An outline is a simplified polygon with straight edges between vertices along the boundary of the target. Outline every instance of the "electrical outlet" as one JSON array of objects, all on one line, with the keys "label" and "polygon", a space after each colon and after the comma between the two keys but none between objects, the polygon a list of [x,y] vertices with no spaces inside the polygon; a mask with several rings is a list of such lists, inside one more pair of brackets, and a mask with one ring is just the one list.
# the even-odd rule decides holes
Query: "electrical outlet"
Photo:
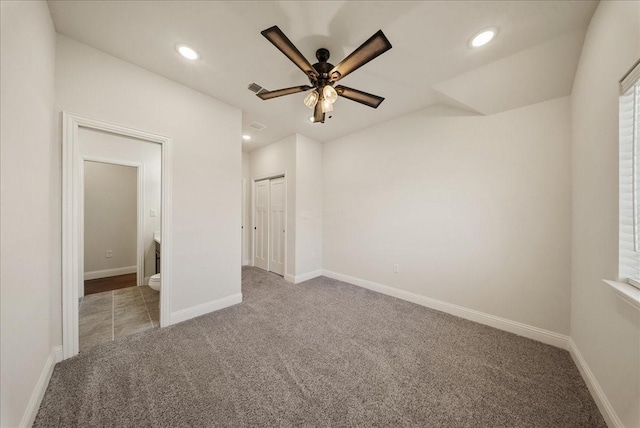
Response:
[{"label": "electrical outlet", "polygon": [[106,258],[112,258],[112,250],[107,250],[106,253]]},{"label": "electrical outlet", "polygon": [[399,273],[400,269],[398,264],[393,264],[393,273]]}]

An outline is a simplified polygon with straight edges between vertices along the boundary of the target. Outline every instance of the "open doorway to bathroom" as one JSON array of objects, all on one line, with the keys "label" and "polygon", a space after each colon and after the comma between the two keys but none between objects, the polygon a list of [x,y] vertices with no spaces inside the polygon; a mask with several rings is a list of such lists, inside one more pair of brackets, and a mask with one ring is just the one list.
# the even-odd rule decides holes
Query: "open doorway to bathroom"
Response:
[{"label": "open doorway to bathroom", "polygon": [[[145,161],[102,159],[83,155],[82,177],[83,181],[84,238],[84,281],[79,292],[79,351],[83,352],[98,345],[121,337],[151,329],[159,326],[159,292],[150,288],[145,280],[145,273],[153,274],[158,273],[147,267],[144,254],[155,254],[156,241],[149,238],[159,226],[155,220],[159,211],[160,195],[145,195],[145,188],[151,186],[159,192],[159,186],[153,186],[153,182],[159,174],[145,174],[145,167],[154,168],[152,151]],[[157,269],[157,262],[151,265]]]},{"label": "open doorway to bathroom", "polygon": [[165,212],[170,211],[169,152],[169,138],[65,113],[63,117],[63,343],[64,358],[68,358],[80,352],[84,352],[107,342],[170,324],[167,297],[171,267],[166,258],[170,253],[169,221]]}]

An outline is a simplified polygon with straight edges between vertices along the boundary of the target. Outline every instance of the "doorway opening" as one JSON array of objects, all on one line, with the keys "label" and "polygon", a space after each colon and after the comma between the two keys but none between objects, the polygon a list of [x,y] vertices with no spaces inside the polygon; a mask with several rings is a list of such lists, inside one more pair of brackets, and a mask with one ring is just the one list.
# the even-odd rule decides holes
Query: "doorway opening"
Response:
[{"label": "doorway opening", "polygon": [[83,252],[84,280],[79,290],[80,297],[90,294],[94,294],[143,284],[145,267],[144,256],[145,251],[144,234],[144,168],[142,163],[108,159],[88,156],[82,156],[82,167],[81,171],[83,190],[82,197],[84,233]]},{"label": "doorway opening", "polygon": [[287,212],[286,183],[285,176],[278,176],[254,181],[254,197],[253,204],[254,208],[253,225],[254,238],[253,265],[262,269],[284,276],[286,269],[286,237]]},{"label": "doorway opening", "polygon": [[[170,185],[170,138],[63,112],[63,357],[69,358],[92,346],[152,328],[170,325],[169,299],[171,282]],[[119,199],[127,199],[130,203],[125,207]]]},{"label": "doorway opening", "polygon": [[[96,346],[127,335],[153,329],[159,325],[159,293],[145,284],[145,270],[149,270],[145,263],[145,254],[153,251],[151,239],[145,239],[145,231],[157,229],[155,218],[145,218],[145,180],[152,184],[152,174],[145,175],[145,163],[111,159],[82,155],[81,180],[82,212],[81,216],[84,231],[83,252],[84,281],[79,284],[79,351],[83,352]],[[147,199],[156,203],[160,202],[159,186],[156,197]],[[159,179],[159,163],[148,167],[157,167]],[[81,146],[84,132],[81,132]],[[158,162],[160,156],[158,147]]]}]

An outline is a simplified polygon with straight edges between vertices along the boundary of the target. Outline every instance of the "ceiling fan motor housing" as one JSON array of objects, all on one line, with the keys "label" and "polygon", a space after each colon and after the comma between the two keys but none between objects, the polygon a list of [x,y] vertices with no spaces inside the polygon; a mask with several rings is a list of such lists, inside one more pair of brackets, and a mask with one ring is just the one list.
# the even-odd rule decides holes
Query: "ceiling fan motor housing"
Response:
[{"label": "ceiling fan motor housing", "polygon": [[316,58],[317,58],[319,62],[327,62],[330,56],[330,51],[324,48],[321,48],[316,51]]},{"label": "ceiling fan motor housing", "polygon": [[320,61],[312,66],[317,72],[319,76],[310,77],[310,81],[313,85],[319,89],[323,87],[327,84],[331,84],[329,75],[330,71],[334,68],[333,64],[327,62],[330,56],[330,51],[324,48],[321,48],[316,51],[316,58]]}]

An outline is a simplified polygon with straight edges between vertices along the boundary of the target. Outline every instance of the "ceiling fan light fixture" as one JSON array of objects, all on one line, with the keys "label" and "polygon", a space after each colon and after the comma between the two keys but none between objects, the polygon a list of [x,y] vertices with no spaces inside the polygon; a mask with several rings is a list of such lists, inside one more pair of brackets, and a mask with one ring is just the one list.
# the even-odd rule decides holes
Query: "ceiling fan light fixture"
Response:
[{"label": "ceiling fan light fixture", "polygon": [[312,123],[316,122],[315,121],[315,119],[313,115],[309,117],[308,120]]},{"label": "ceiling fan light fixture", "polygon": [[323,113],[325,113],[333,111],[333,103],[328,99],[323,99],[321,102],[321,109]]},{"label": "ceiling fan light fixture", "polygon": [[200,56],[197,51],[190,47],[185,45],[180,44],[176,46],[176,50],[185,58],[189,59],[190,60],[196,60],[200,58]]},{"label": "ceiling fan light fixture", "polygon": [[471,47],[480,47],[485,45],[494,39],[497,32],[497,28],[488,28],[475,35],[472,39],[470,43]]},{"label": "ceiling fan light fixture", "polygon": [[304,104],[309,108],[313,109],[318,101],[319,96],[318,92],[314,90],[305,96],[304,100]]},{"label": "ceiling fan light fixture", "polygon": [[337,100],[338,96],[338,95],[336,91],[333,87],[329,85],[325,85],[323,89],[323,98],[333,104]]}]

